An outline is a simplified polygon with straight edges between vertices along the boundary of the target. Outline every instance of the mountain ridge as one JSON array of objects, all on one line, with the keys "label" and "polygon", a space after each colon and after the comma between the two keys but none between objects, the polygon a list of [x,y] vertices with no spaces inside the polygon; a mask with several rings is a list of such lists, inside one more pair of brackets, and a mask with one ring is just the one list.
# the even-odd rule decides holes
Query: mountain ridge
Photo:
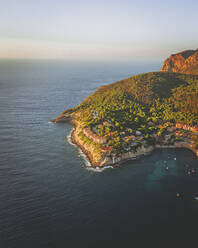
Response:
[{"label": "mountain ridge", "polygon": [[162,72],[175,72],[189,74],[198,74],[198,49],[194,50],[187,50],[174,54],[171,55],[165,60],[161,69]]}]

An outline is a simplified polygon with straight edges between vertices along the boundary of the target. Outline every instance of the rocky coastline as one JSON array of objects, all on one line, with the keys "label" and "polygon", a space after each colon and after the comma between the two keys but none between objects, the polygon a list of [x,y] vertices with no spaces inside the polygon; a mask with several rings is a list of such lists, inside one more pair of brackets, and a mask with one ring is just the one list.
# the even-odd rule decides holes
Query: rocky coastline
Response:
[{"label": "rocky coastline", "polygon": [[79,135],[82,130],[81,127],[81,123],[70,116],[60,116],[52,121],[56,123],[70,122],[74,127],[71,133],[71,136],[70,141],[81,150],[84,155],[90,166],[97,171],[101,171],[105,168],[109,168],[110,166],[112,168],[125,162],[130,160],[134,160],[139,158],[143,156],[151,154],[155,149],[172,148],[184,148],[188,149],[192,151],[198,156],[198,150],[195,150],[190,144],[183,142],[184,143],[179,142],[174,144],[175,145],[161,145],[145,146],[143,145],[136,150],[135,152],[133,151],[124,152],[118,156],[114,156],[107,154],[102,153],[101,149],[96,149],[92,144],[88,144],[84,142],[80,135]]},{"label": "rocky coastline", "polygon": [[87,145],[83,145],[83,142],[78,135],[78,123],[75,121],[71,121],[74,126],[74,127],[71,133],[71,142],[74,144],[82,151],[92,167],[95,168],[115,167],[116,166],[129,160],[133,160],[143,156],[146,155],[150,154],[154,149],[153,145],[146,148],[144,147],[138,148],[136,152],[126,152],[122,154],[119,156],[114,157],[107,155],[101,154],[101,156],[98,155],[98,151],[97,153],[91,146]]},{"label": "rocky coastline", "polygon": [[71,133],[71,142],[79,148],[84,154],[86,158],[89,162],[91,165],[95,167],[96,166],[96,162],[94,161],[93,156],[89,150],[84,147],[82,143],[77,134],[77,123],[74,121],[72,121],[72,123],[74,127]]},{"label": "rocky coastline", "polygon": [[[78,106],[65,111],[52,121],[55,122],[70,122],[74,127],[71,136],[71,142],[77,146],[86,156],[92,168],[100,169],[109,166],[113,167],[125,161],[137,158],[150,153],[156,148],[186,148],[192,150],[198,157],[198,111],[197,107],[198,101],[198,76],[171,72],[151,72],[133,76],[129,78],[101,87],[89,96],[84,99]],[[181,55],[183,59],[195,55],[197,51],[184,51]]]}]

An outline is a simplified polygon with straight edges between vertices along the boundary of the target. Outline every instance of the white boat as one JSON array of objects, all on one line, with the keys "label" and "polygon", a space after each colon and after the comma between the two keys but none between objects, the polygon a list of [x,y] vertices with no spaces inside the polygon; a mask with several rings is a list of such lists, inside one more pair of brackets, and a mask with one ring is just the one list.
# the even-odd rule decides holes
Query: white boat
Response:
[{"label": "white boat", "polygon": [[194,197],[195,200],[198,200],[198,197]]}]

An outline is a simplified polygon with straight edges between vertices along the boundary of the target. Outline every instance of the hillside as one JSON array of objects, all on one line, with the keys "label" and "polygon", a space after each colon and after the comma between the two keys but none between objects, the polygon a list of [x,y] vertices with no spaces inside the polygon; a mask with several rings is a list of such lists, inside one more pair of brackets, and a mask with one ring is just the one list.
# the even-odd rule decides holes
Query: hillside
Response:
[{"label": "hillside", "polygon": [[166,59],[162,67],[161,71],[173,72],[177,72],[189,74],[198,74],[198,49],[196,50],[188,50],[175,54],[171,55],[170,57]]},{"label": "hillside", "polygon": [[52,121],[57,122],[72,120],[76,127],[73,133],[73,142],[80,146],[90,159],[92,165],[99,166],[103,166],[104,164],[113,163],[112,161],[107,163],[105,159],[113,156],[122,158],[126,152],[131,152],[130,157],[136,153],[141,154],[145,154],[148,148],[156,146],[168,146],[187,147],[197,152],[198,144],[198,75],[193,75],[163,72],[152,72],[150,73],[142,74],[131,77],[100,88],[84,100],[81,104],[74,108],[64,112]]},{"label": "hillside", "polygon": [[102,86],[96,91],[85,99],[80,105],[73,109],[73,113],[77,113],[85,124],[85,126],[89,126],[95,123],[103,121],[110,118],[113,122],[117,121],[122,122],[127,122],[127,117],[131,122],[135,117],[144,118],[140,115],[144,115],[147,118],[155,119],[160,118],[168,121],[181,122],[194,125],[198,124],[198,75],[190,75],[173,73],[157,72],[152,72],[150,73],[142,74],[131,77],[106,86]]}]

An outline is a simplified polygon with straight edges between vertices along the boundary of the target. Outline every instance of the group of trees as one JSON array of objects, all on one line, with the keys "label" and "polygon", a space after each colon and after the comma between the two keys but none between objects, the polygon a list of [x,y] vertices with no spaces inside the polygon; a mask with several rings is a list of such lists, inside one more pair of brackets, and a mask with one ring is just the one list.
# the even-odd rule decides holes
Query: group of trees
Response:
[{"label": "group of trees", "polygon": [[[198,75],[189,75],[165,72],[155,72],[151,73],[142,74],[99,88],[98,90],[88,97],[75,109],[78,113],[78,117],[82,122],[84,126],[91,127],[101,125],[100,127],[99,134],[103,136],[111,132],[114,132],[113,138],[110,138],[110,142],[119,148],[122,147],[122,143],[120,139],[120,132],[125,131],[130,128],[132,130],[140,130],[144,135],[146,140],[150,141],[150,134],[157,131],[155,126],[149,126],[148,123],[152,121],[157,126],[158,120],[161,120],[165,122],[169,121],[173,123],[180,122],[192,125],[198,125]],[[110,125],[103,125],[103,121],[109,121]]]}]

